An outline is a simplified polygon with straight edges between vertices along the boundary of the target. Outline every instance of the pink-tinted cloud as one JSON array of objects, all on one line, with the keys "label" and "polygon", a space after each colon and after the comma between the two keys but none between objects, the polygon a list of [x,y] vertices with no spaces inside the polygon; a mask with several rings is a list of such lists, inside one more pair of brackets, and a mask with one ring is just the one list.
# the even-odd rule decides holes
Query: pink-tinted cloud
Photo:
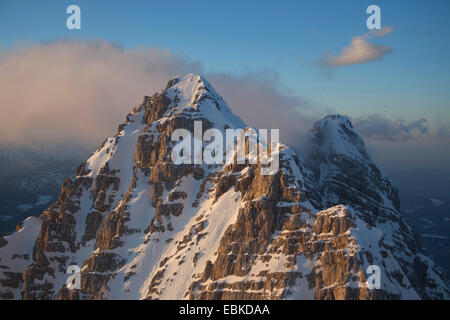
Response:
[{"label": "pink-tinted cloud", "polygon": [[[305,123],[305,119],[300,112],[307,104],[300,98],[283,94],[278,90],[276,77],[269,72],[257,73],[248,72],[239,76],[226,74],[205,74],[201,64],[169,51],[151,48],[124,49],[107,42],[99,41],[62,41],[20,48],[9,52],[0,52],[0,108],[2,116],[0,120],[0,145],[8,145],[51,149],[56,146],[60,148],[77,145],[94,148],[106,137],[114,134],[118,125],[132,108],[141,102],[144,95],[149,95],[165,87],[167,80],[173,76],[190,72],[201,73],[212,83],[229,104],[235,113],[241,116],[245,122],[258,128],[280,128],[282,141],[289,143],[295,142],[299,123]],[[304,125],[304,130],[309,129]]]},{"label": "pink-tinted cloud", "polygon": [[327,67],[336,67],[353,65],[366,63],[368,62],[380,60],[388,53],[392,52],[392,48],[386,46],[373,44],[366,41],[366,38],[363,36],[357,36],[352,38],[351,45],[347,47],[345,47],[339,55],[335,57],[329,55],[320,62],[320,65]]},{"label": "pink-tinted cloud", "polygon": [[26,146],[68,144],[95,145],[106,136],[114,133],[116,125],[121,122],[126,114],[144,95],[163,87],[166,80],[175,73],[202,68],[197,64],[189,62],[165,50],[142,48],[134,50],[126,50],[103,41],[65,41],[33,46],[6,53],[0,63],[0,106],[2,116],[0,120],[0,142]]},{"label": "pink-tinted cloud", "polygon": [[324,67],[337,67],[353,65],[366,63],[383,59],[386,54],[392,52],[392,48],[386,46],[374,44],[367,41],[371,38],[374,37],[382,38],[394,31],[394,27],[386,27],[379,30],[372,30],[361,36],[356,36],[352,38],[350,46],[344,47],[339,55],[334,57],[330,53],[318,63]]}]

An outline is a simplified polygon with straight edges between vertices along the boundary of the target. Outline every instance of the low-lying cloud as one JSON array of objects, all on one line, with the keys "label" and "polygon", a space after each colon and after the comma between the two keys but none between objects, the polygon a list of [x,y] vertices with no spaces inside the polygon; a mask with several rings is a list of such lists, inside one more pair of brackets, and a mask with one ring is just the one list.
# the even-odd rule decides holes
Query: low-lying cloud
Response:
[{"label": "low-lying cloud", "polygon": [[0,146],[31,147],[50,150],[57,147],[66,150],[74,146],[94,148],[106,137],[114,134],[118,124],[122,122],[129,111],[142,101],[142,97],[165,87],[167,80],[173,76],[191,72],[203,74],[226,100],[235,113],[241,116],[245,122],[257,128],[281,128],[281,140],[288,144],[294,144],[298,141],[299,127],[307,130],[311,125],[301,113],[307,109],[307,104],[301,98],[282,93],[277,87],[277,77],[270,72],[246,73],[240,75],[220,74],[205,74],[203,66],[199,63],[188,59],[182,55],[165,50],[150,48],[125,49],[105,41],[93,41],[69,40],[24,47],[7,52],[0,52],[0,108],[2,116],[0,120]]},{"label": "low-lying cloud", "polygon": [[279,128],[281,141],[286,144],[300,149],[304,147],[304,139],[308,130],[313,126],[314,122],[324,116],[310,104],[301,97],[282,93],[281,90],[277,90],[278,85],[276,75],[268,71],[255,73],[249,72],[242,75],[213,74],[208,76],[208,78],[216,89],[226,100],[232,109],[234,113],[238,114],[246,123],[246,124],[255,128]]},{"label": "low-lying cloud", "polygon": [[6,53],[0,63],[0,105],[2,116],[0,121],[1,131],[0,143],[24,146],[38,146],[69,144],[94,145],[112,133],[116,125],[123,120],[126,114],[144,95],[163,87],[164,83],[169,76],[179,72],[200,69],[199,65],[185,60],[167,51],[148,48],[139,48],[135,50],[126,50],[105,41],[64,41],[48,44],[36,45]]},{"label": "low-lying cloud", "polygon": [[423,118],[410,122],[400,119],[393,120],[378,114],[374,114],[366,117],[352,118],[353,125],[358,133],[367,138],[379,141],[396,142],[401,142],[409,140],[413,138],[427,136],[429,132],[427,125],[427,119]]}]

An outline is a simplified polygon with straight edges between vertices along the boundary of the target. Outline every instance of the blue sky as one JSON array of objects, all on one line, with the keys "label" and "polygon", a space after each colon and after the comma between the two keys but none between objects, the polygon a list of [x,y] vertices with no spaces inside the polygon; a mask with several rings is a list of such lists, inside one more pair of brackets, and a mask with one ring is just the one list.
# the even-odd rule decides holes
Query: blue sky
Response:
[{"label": "blue sky", "polygon": [[[393,119],[400,116],[411,122],[421,118],[427,118],[430,130],[435,132],[441,127],[450,128],[450,0],[414,0],[365,1],[357,0],[335,1],[170,1],[67,0],[26,1],[22,0],[0,0],[0,50],[12,50],[21,44],[40,44],[62,39],[102,39],[132,49],[140,46],[167,49],[192,61],[199,61],[208,73],[240,74],[265,71],[278,77],[279,90],[291,95],[299,96],[318,109],[359,117],[377,114]],[[366,8],[372,4],[380,5],[382,27],[392,27],[394,31],[384,37],[372,37],[365,41],[371,44],[389,47],[392,51],[384,55],[381,60],[330,68],[321,67],[319,63],[328,54],[336,58],[354,37],[362,37],[368,34]],[[67,30],[66,25],[66,8],[72,4],[80,5],[82,16],[82,30]]]},{"label": "blue sky", "polygon": [[[408,1],[404,0],[386,1],[322,1],[136,1],[131,2],[108,0],[83,1],[75,0],[31,1],[3,0],[0,5],[0,44],[7,48],[18,42],[25,41],[33,43],[71,37],[104,39],[131,48],[141,45],[169,49],[174,52],[183,53],[191,59],[200,61],[208,71],[238,73],[248,70],[258,71],[264,69],[273,70],[279,75],[281,84],[315,104],[355,115],[361,115],[375,112],[383,114],[416,118],[426,115],[430,118],[450,120],[449,112],[450,92],[448,88],[450,81],[450,1]],[[372,40],[394,49],[383,60],[334,69],[330,78],[315,63],[327,52],[337,55],[343,47],[349,45],[351,38],[367,32],[365,10],[370,3],[380,5],[382,16],[382,26],[392,26],[396,30],[386,38]],[[78,4],[82,12],[82,31],[68,31],[65,26],[66,15],[65,10],[69,4]]]}]

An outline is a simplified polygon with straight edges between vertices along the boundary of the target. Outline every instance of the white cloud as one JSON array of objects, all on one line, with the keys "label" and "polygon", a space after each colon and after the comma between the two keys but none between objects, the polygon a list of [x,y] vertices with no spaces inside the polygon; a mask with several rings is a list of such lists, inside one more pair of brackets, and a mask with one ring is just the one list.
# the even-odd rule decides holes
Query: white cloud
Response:
[{"label": "white cloud", "polygon": [[332,67],[347,66],[352,65],[361,64],[373,61],[380,60],[388,53],[392,51],[392,48],[385,46],[372,44],[366,41],[366,38],[363,36],[357,36],[352,38],[351,45],[343,49],[340,55],[333,57],[329,55],[319,63],[325,67]]},{"label": "white cloud", "polygon": [[386,27],[379,30],[371,30],[367,34],[360,36],[356,36],[352,38],[350,46],[344,47],[339,55],[334,58],[330,53],[323,59],[321,60],[319,64],[324,67],[336,67],[360,64],[383,59],[386,54],[392,52],[392,48],[386,46],[374,44],[367,42],[373,36],[381,38],[394,31],[394,27]]}]

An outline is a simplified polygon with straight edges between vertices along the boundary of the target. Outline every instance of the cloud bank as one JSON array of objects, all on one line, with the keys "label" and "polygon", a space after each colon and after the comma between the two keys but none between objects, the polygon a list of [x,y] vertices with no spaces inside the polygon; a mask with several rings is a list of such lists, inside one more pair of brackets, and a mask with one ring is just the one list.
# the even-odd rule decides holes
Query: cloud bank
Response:
[{"label": "cloud bank", "polygon": [[0,121],[1,131],[0,142],[24,146],[70,144],[91,145],[96,144],[112,131],[117,123],[123,120],[127,112],[147,93],[163,87],[165,79],[173,73],[199,69],[198,65],[187,61],[167,51],[147,48],[139,48],[135,50],[126,50],[103,41],[71,41],[36,45],[6,54],[0,63],[0,105],[2,116]]},{"label": "cloud bank", "polygon": [[301,97],[283,93],[278,87],[276,75],[268,71],[254,73],[250,72],[239,76],[223,74],[219,75],[215,74],[208,75],[208,78],[215,88],[225,99],[234,112],[240,116],[246,123],[246,124],[255,128],[280,128],[280,138],[283,143],[301,150],[305,144],[306,134],[316,121],[324,115]]},{"label": "cloud bank", "polygon": [[423,118],[408,123],[401,119],[393,120],[378,114],[374,114],[366,117],[353,118],[352,121],[353,125],[360,135],[377,141],[396,142],[401,142],[409,140],[416,137],[423,137],[428,135],[429,131],[427,124],[427,119]]},{"label": "cloud bank", "polygon": [[0,52],[0,108],[2,116],[0,120],[0,146],[9,146],[32,147],[50,150],[57,147],[63,150],[77,146],[95,148],[106,137],[114,134],[118,124],[122,122],[129,111],[142,101],[142,97],[165,87],[167,80],[173,76],[193,72],[203,74],[231,106],[234,112],[242,117],[245,122],[257,128],[281,128],[281,140],[287,144],[295,144],[298,140],[298,127],[304,127],[306,131],[311,125],[302,114],[307,105],[301,98],[282,93],[278,88],[276,75],[269,72],[252,73],[248,72],[241,75],[219,74],[205,74],[204,69],[200,63],[188,59],[182,55],[155,48],[139,48],[128,50],[104,41],[92,41],[70,40],[23,47],[7,52]]}]

